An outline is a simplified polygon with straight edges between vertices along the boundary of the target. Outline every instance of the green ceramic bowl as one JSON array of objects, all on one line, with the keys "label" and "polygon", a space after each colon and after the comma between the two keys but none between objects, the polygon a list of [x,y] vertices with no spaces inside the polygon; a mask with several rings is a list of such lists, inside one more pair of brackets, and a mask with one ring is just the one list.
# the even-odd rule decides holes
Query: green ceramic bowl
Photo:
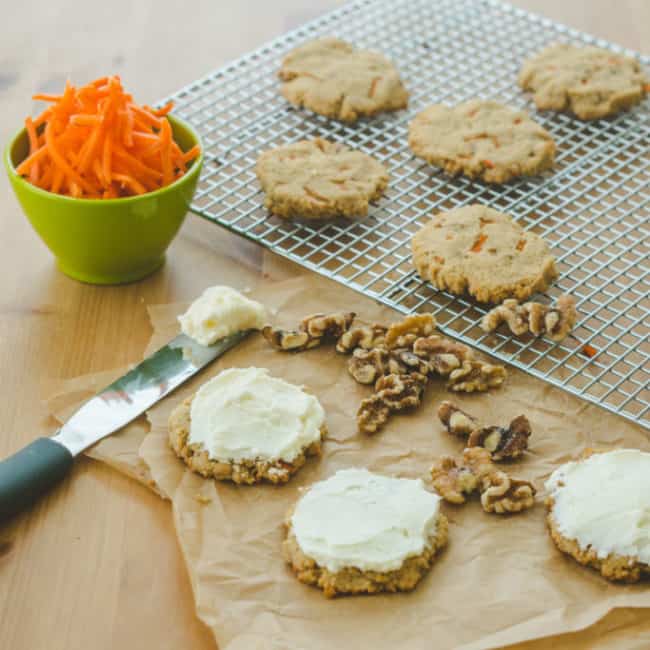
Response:
[{"label": "green ceramic bowl", "polygon": [[[203,159],[203,154],[193,161],[185,175],[167,187],[140,196],[111,199],[79,199],[51,193],[34,186],[16,173],[15,168],[26,157],[28,150],[28,136],[23,128],[6,147],[5,164],[10,181],[25,214],[33,227],[54,255],[61,270],[74,279],[93,284],[114,284],[135,281],[151,273],[163,264],[166,250],[182,224],[197,184]],[[176,142],[185,152],[200,140],[192,127],[172,115],[168,116]]]}]

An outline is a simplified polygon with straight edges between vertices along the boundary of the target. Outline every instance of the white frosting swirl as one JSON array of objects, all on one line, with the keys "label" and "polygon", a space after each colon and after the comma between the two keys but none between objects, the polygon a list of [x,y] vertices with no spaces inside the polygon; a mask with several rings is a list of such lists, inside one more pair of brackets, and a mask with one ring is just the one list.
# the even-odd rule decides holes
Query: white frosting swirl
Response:
[{"label": "white frosting swirl", "polygon": [[193,302],[186,312],[178,317],[182,332],[202,345],[208,346],[225,337],[236,332],[248,329],[261,329],[264,325],[266,317],[265,308],[259,303],[248,298],[231,287],[225,286],[214,286],[205,290],[199,298]]},{"label": "white frosting swirl", "polygon": [[227,461],[247,459],[291,461],[304,449],[321,438],[321,431],[325,418],[324,410],[316,397],[305,392],[299,387],[269,375],[268,370],[253,367],[225,369],[201,387],[191,403],[189,443],[200,443],[207,451],[211,459]]},{"label": "white frosting swirl", "polygon": [[399,569],[407,558],[421,554],[436,531],[439,509],[440,497],[424,489],[422,481],[387,477],[372,473],[365,469],[354,468],[339,471],[328,479],[313,485],[298,502],[291,520],[293,531],[302,551],[322,566],[333,572],[349,567],[384,572]]}]

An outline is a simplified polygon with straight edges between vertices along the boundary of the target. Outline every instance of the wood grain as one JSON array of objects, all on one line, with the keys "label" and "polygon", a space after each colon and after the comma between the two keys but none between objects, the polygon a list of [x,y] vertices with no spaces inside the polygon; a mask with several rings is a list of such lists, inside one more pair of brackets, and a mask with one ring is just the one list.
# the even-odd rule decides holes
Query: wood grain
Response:
[{"label": "wood grain", "polygon": [[[111,648],[214,649],[214,641],[194,616],[190,589],[173,533],[168,505],[140,486],[95,462],[80,460],[69,479],[29,513],[0,529],[0,647],[15,650],[107,650]],[[191,298],[208,284],[224,281],[244,285],[258,274],[262,253],[257,247],[190,216],[170,251],[168,264],[152,277],[130,286],[99,288],[79,284],[61,275],[22,215],[3,174],[1,180],[0,243],[0,363],[4,403],[1,412],[0,458],[37,436],[51,433],[53,426],[41,402],[52,381],[138,361],[150,333],[145,305]],[[69,0],[47,3],[25,0],[12,4],[11,29],[5,29],[0,47],[0,99],[3,110],[0,134],[4,143],[34,106],[29,98],[34,91],[57,91],[67,78],[85,80],[113,71],[122,75],[127,88],[137,88],[140,101],[153,101],[249,49],[339,4],[329,0],[220,3],[196,0],[189,9],[168,0],[116,0],[109,2]],[[640,0],[518,0],[514,3],[635,49],[648,51],[647,28],[650,21],[650,3]]]}]

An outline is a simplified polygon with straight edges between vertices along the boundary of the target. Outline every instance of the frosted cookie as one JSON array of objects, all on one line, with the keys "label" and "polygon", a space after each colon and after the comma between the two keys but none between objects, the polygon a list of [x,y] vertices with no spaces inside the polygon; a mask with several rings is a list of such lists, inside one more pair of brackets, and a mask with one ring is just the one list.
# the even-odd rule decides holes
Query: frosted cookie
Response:
[{"label": "frosted cookie", "polygon": [[544,291],[557,276],[554,258],[544,240],[536,234],[526,231],[509,216],[487,207],[475,204],[435,215],[431,221],[415,234],[412,240],[413,264],[422,278],[431,282],[436,288],[460,295],[466,292],[481,302],[500,302],[507,298],[525,299],[535,292]]},{"label": "frosted cookie", "polygon": [[319,587],[329,598],[337,595],[405,591],[412,590],[430,568],[438,551],[447,544],[448,521],[439,509],[440,497],[424,489],[422,481],[387,477],[375,474],[363,469],[347,469],[339,471],[328,479],[312,485],[289,513],[286,522],[287,535],[283,547],[285,559],[301,582]]},{"label": "frosted cookie", "polygon": [[556,149],[551,134],[530,118],[526,112],[514,110],[493,101],[483,100],[472,100],[452,107],[439,104],[430,106],[416,116],[409,126],[409,146],[415,155],[453,175],[462,173],[470,178],[479,178],[488,183],[504,183],[515,177],[534,175],[552,167]]},{"label": "frosted cookie", "polygon": [[595,47],[580,47],[564,44],[555,44],[543,50],[524,63],[519,75],[519,83],[523,89],[533,91],[536,106],[542,110],[570,111],[582,120],[591,120],[615,114],[641,102],[649,88],[649,79],[643,72],[638,62],[631,58]]},{"label": "frosted cookie", "polygon": [[340,217],[352,218],[367,216],[369,203],[381,197],[388,183],[388,173],[383,165],[367,154],[353,150],[342,144],[317,138],[309,141],[305,140],[275,148],[262,153],[259,157],[256,166],[256,174],[266,195],[265,205],[270,212],[284,218],[313,219],[326,219]]},{"label": "frosted cookie", "polygon": [[261,304],[248,298],[233,288],[226,286],[214,286],[205,290],[198,299],[194,301],[185,313],[178,317],[182,332],[202,345],[208,346],[225,337],[240,331],[251,329],[260,329],[264,326],[266,317],[266,310]]},{"label": "frosted cookie", "polygon": [[297,47],[286,56],[278,74],[284,83],[280,92],[293,105],[307,108],[324,116],[345,121],[354,121],[363,116],[370,116],[383,111],[392,111],[404,108],[408,105],[408,94],[393,64],[379,52],[355,48],[343,40],[330,37],[312,41]]},{"label": "frosted cookie", "polygon": [[306,457],[320,455],[322,438],[326,431],[324,410],[316,397],[307,393],[301,388],[269,375],[267,369],[254,368],[232,368],[223,371],[202,386],[194,396],[184,401],[172,412],[169,422],[170,444],[175,453],[194,471],[208,478],[251,484],[265,480],[274,483],[284,483],[306,462]]},{"label": "frosted cookie", "polygon": [[610,581],[636,582],[645,574],[650,574],[650,454],[632,449],[621,449],[609,452],[594,454],[581,460],[564,464],[555,470],[546,482],[548,514],[547,521],[552,539],[561,551],[571,556],[581,564],[595,568]]}]

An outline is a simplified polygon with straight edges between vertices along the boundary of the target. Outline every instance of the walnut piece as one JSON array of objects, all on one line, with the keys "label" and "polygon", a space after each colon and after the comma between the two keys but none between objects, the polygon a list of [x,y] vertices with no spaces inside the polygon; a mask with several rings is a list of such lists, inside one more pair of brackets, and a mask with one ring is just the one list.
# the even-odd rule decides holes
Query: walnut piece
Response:
[{"label": "walnut piece", "polygon": [[533,507],[535,501],[534,497],[536,493],[534,486],[528,481],[513,478],[503,471],[495,471],[483,477],[480,484],[481,494],[481,504],[485,512],[498,514],[515,513]]},{"label": "walnut piece", "polygon": [[422,396],[427,380],[426,376],[416,373],[409,374],[391,374],[380,377],[377,381],[375,387],[375,392],[392,411],[398,411],[403,409],[416,407],[420,405]]},{"label": "walnut piece", "polygon": [[422,375],[428,375],[430,370],[429,364],[425,360],[414,354],[409,348],[398,348],[389,350],[389,372],[395,374],[403,374],[416,372]]},{"label": "walnut piece", "polygon": [[420,357],[427,360],[431,371],[443,377],[449,376],[452,371],[460,367],[465,362],[474,358],[472,350],[466,346],[439,335],[430,335],[432,336],[418,338],[413,344],[413,352]]},{"label": "walnut piece", "polygon": [[489,474],[495,471],[489,452],[481,448],[465,449],[461,462],[450,456],[443,456],[433,464],[431,471],[431,475],[434,488],[438,491],[442,498],[451,503],[461,504],[465,502],[467,497],[480,487],[481,480]]},{"label": "walnut piece", "polygon": [[385,340],[385,344],[388,348],[403,347],[410,347],[417,338],[428,336],[432,334],[436,327],[436,322],[434,316],[429,313],[424,314],[415,314],[407,316],[402,320],[390,325],[386,333]]},{"label": "walnut piece", "polygon": [[450,373],[447,385],[448,389],[455,392],[481,392],[486,391],[490,388],[500,386],[504,381],[506,377],[506,371],[504,367],[500,365],[495,365],[474,359],[464,361],[461,367],[454,370]]},{"label": "walnut piece", "polygon": [[350,329],[342,334],[339,339],[336,346],[337,353],[349,354],[358,348],[368,350],[383,346],[387,327],[379,324],[374,324],[366,326],[358,326]]},{"label": "walnut piece", "polygon": [[498,328],[501,323],[506,323],[512,333],[518,336],[522,335],[529,331],[528,316],[522,306],[514,299],[505,299],[503,303],[495,307],[484,315],[481,321],[481,328],[487,332],[493,331]]},{"label": "walnut piece", "polygon": [[357,414],[357,419],[358,431],[369,435],[375,433],[387,422],[390,415],[390,409],[376,393],[361,401]]},{"label": "walnut piece", "polygon": [[574,298],[567,293],[558,298],[554,306],[550,306],[535,302],[527,302],[521,305],[514,299],[509,299],[485,314],[481,322],[481,328],[487,332],[495,330],[502,323],[506,323],[512,333],[519,336],[529,332],[536,336],[546,336],[555,341],[561,341],[567,336],[575,324],[577,317]]},{"label": "walnut piece", "polygon": [[431,476],[433,485],[436,490],[445,501],[456,504],[460,504],[465,503],[466,497],[475,491],[478,486],[478,479],[468,466],[461,464],[459,465],[453,457],[449,456],[443,456],[437,461],[436,461],[431,469]]},{"label": "walnut piece", "polygon": [[500,514],[520,512],[533,506],[536,490],[530,482],[510,477],[506,472],[497,470],[492,462],[490,452],[482,447],[465,448],[460,462],[449,456],[443,456],[435,462],[431,470],[431,474],[433,485],[443,499],[451,503],[463,504],[468,496],[478,489],[481,494],[481,505],[486,512]]},{"label": "walnut piece", "polygon": [[349,329],[355,317],[354,313],[335,312],[328,314],[314,314],[303,319],[299,326],[298,330],[287,330],[266,326],[262,330],[262,334],[271,345],[278,350],[296,352],[314,348],[327,341],[338,339]]},{"label": "walnut piece", "polygon": [[512,420],[508,427],[490,426],[475,429],[469,436],[467,443],[469,448],[482,447],[490,452],[494,461],[499,461],[507,459],[513,459],[521,456],[528,447],[528,439],[531,434],[531,428],[528,420],[525,416],[521,415]]},{"label": "walnut piece", "polygon": [[400,349],[390,350],[381,347],[368,350],[361,348],[356,348],[348,362],[348,371],[356,381],[362,384],[372,384],[381,376],[392,374],[407,374],[413,372],[417,372],[424,375],[428,373],[429,368],[427,363],[407,349]]},{"label": "walnut piece", "polygon": [[[474,417],[457,407],[452,403],[448,401],[443,401],[438,408],[438,417],[449,433],[461,437],[466,438],[479,427],[478,421]],[[477,445],[468,445],[472,447]]]},{"label": "walnut piece", "polygon": [[357,413],[357,423],[359,432],[369,434],[376,433],[387,421],[391,413],[419,406],[427,380],[426,376],[416,373],[409,374],[391,374],[380,376],[375,385],[375,393],[362,401]]},{"label": "walnut piece", "polygon": [[311,338],[315,338],[324,339],[329,341],[338,339],[346,332],[348,331],[356,315],[354,312],[337,312],[328,314],[317,314],[306,317],[301,322],[299,329],[302,331],[306,331]]},{"label": "walnut piece", "polygon": [[473,448],[466,448],[463,452],[463,464],[468,467],[477,478],[480,481],[487,475],[495,471],[495,469],[490,452],[480,447]]},{"label": "walnut piece", "polygon": [[363,384],[374,384],[378,378],[387,372],[389,355],[388,351],[382,348],[366,349],[357,347],[354,351],[348,362],[348,371],[357,382]]}]

